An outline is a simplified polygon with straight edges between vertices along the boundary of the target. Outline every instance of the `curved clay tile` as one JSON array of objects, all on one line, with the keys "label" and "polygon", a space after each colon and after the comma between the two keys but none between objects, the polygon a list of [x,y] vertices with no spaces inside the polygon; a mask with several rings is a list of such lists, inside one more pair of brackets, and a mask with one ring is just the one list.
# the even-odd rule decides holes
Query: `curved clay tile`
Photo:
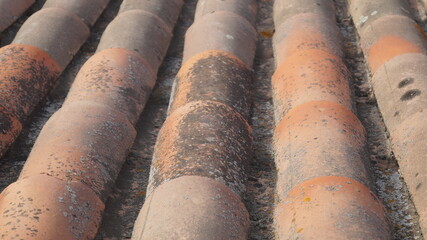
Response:
[{"label": "curved clay tile", "polygon": [[[73,4],[57,6],[58,0],[48,0],[45,4],[44,8],[34,14],[24,23],[11,44],[0,49],[0,90],[1,94],[0,101],[0,108],[4,109],[0,114],[10,116],[23,124],[34,109],[47,94],[57,81],[60,74],[66,67],[89,36],[91,25],[87,25],[79,16],[80,12],[76,12],[90,7],[99,10],[92,12],[91,20],[97,19],[107,4],[107,1],[73,1]],[[0,134],[0,157],[7,151],[21,131],[21,127],[17,125],[13,127],[5,127]]]},{"label": "curved clay tile", "polygon": [[213,239],[248,239],[249,215],[241,199],[242,194],[245,190],[246,172],[248,164],[252,157],[252,144],[251,129],[248,123],[250,105],[249,100],[252,77],[251,68],[255,53],[256,35],[253,23],[255,19],[255,1],[244,1],[248,5],[244,5],[239,1],[222,1],[200,0],[197,7],[195,22],[187,32],[184,50],[184,62],[175,80],[168,116],[158,136],[152,163],[146,200],[135,224],[132,239],[138,240],[153,239],[190,239],[196,240]]},{"label": "curved clay tile", "polygon": [[275,0],[275,10],[276,32],[274,42],[274,48],[276,59],[276,70],[272,82],[276,127],[273,139],[276,167],[278,172],[276,188],[277,204],[274,213],[275,230],[277,239],[391,239],[385,213],[382,205],[369,188],[370,184],[368,172],[365,166],[368,156],[366,152],[366,131],[354,112],[355,109],[350,86],[350,75],[342,58],[342,40],[334,19],[335,15],[332,1],[318,0]]},{"label": "curved clay tile", "polygon": [[35,0],[0,0],[0,33],[3,31],[19,18],[31,5],[35,3]]},{"label": "curved clay tile", "polygon": [[[136,135],[134,126],[147,101],[155,82],[156,72],[165,55],[172,36],[170,32],[183,4],[183,0],[176,0],[176,8],[162,9],[176,16],[174,21],[168,25],[150,11],[153,1],[141,1],[140,8],[122,12],[111,24],[102,37],[100,50],[86,62],[78,74],[62,107],[47,122],[40,133],[18,180],[7,188],[0,196],[0,226],[2,239],[14,239],[18,233],[19,238],[32,240],[61,239],[68,240],[93,239],[98,229],[104,208],[104,204],[108,196]],[[39,50],[43,65],[52,62],[59,74],[59,68],[45,52]],[[160,25],[165,30],[152,39],[143,37],[157,32]],[[130,41],[122,42],[112,36],[127,36]],[[50,8],[40,11],[65,12],[56,8]],[[171,0],[157,1],[157,7],[168,6],[162,3]],[[83,9],[75,5],[65,5],[68,9]],[[71,16],[87,28],[76,14]],[[11,120],[11,126],[19,125]],[[56,48],[51,51],[61,51]],[[132,22],[137,20],[146,22]]]},{"label": "curved clay tile", "polygon": [[397,160],[403,177],[407,185],[420,218],[419,220],[422,231],[427,234],[427,204],[424,199],[427,188],[427,165],[426,161],[427,151],[425,137],[427,133],[427,125],[424,121],[427,113],[427,82],[425,78],[426,74],[427,54],[427,41],[421,27],[413,20],[407,1],[388,1],[383,0],[377,1],[352,0],[350,10],[354,21],[363,20],[363,24],[356,24],[362,47],[373,75],[372,80],[373,89],[378,101],[378,105],[391,137],[392,149]]}]

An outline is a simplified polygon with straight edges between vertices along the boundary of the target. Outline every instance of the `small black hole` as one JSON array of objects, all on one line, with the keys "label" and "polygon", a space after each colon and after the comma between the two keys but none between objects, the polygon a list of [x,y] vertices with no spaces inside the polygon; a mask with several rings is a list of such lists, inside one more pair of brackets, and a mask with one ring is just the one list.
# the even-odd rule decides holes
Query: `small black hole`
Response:
[{"label": "small black hole", "polygon": [[415,97],[420,95],[421,93],[421,91],[417,89],[413,89],[408,91],[401,97],[401,101],[407,101],[413,99]]},{"label": "small black hole", "polygon": [[414,82],[414,78],[407,78],[403,79],[398,85],[398,88],[402,88],[413,83]]}]

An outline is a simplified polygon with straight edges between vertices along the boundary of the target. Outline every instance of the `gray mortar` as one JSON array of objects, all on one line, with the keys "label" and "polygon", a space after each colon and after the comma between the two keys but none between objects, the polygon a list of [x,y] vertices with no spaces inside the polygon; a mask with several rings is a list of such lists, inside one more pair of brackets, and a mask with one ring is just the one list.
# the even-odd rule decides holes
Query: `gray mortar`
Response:
[{"label": "gray mortar", "polygon": [[252,91],[252,114],[250,124],[253,128],[254,146],[254,157],[249,167],[247,187],[247,191],[244,197],[245,204],[250,214],[250,231],[249,240],[255,240],[274,239],[273,228],[273,220],[274,198],[276,179],[276,172],[271,143],[275,124],[273,114],[273,108],[271,86],[271,77],[274,71],[274,60],[272,51],[272,34],[274,33],[273,12],[273,8],[274,0],[258,0],[258,16],[256,26],[258,34],[259,32],[257,51],[254,64],[254,72],[255,76]]},{"label": "gray mortar", "polygon": [[407,0],[409,1],[413,4],[411,5],[416,9],[413,9],[414,15],[418,24],[422,27],[424,31],[426,31],[427,23],[427,12],[424,6],[423,0]]},{"label": "gray mortar", "polygon": [[359,118],[362,122],[367,131],[368,139],[368,147],[370,155],[370,160],[366,163],[370,171],[373,186],[371,186],[383,203],[388,214],[392,231],[393,239],[405,240],[416,239],[423,239],[419,226],[418,220],[418,216],[411,200],[405,183],[400,174],[398,164],[393,155],[389,139],[389,134],[385,126],[380,112],[370,83],[371,75],[366,63],[365,58],[359,44],[359,37],[353,23],[350,15],[347,10],[347,0],[335,0],[337,10],[336,13],[337,21],[344,38],[344,50],[346,57],[346,64],[352,74],[353,80],[352,84],[355,92],[355,99]]}]

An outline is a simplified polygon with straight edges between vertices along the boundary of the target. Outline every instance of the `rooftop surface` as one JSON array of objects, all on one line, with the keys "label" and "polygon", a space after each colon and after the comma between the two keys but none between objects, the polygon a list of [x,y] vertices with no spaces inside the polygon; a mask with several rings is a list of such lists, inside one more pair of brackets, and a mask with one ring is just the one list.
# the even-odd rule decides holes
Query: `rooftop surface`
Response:
[{"label": "rooftop surface", "polygon": [[0,0],[0,155],[0,239],[285,239],[422,239],[427,230],[427,205],[424,199],[427,190],[426,141],[427,67],[426,2],[419,0],[180,0],[92,0]]}]

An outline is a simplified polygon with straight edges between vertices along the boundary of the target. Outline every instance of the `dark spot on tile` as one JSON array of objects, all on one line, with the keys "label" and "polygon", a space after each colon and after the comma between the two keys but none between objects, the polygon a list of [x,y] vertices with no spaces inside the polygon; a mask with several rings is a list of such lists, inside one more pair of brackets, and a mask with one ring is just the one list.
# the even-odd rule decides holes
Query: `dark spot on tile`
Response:
[{"label": "dark spot on tile", "polygon": [[411,84],[414,82],[414,78],[408,77],[409,78],[405,78],[398,84],[398,88],[402,88]]},{"label": "dark spot on tile", "polygon": [[401,97],[401,101],[407,101],[411,100],[415,97],[421,95],[421,91],[417,89],[413,89],[408,91]]}]

